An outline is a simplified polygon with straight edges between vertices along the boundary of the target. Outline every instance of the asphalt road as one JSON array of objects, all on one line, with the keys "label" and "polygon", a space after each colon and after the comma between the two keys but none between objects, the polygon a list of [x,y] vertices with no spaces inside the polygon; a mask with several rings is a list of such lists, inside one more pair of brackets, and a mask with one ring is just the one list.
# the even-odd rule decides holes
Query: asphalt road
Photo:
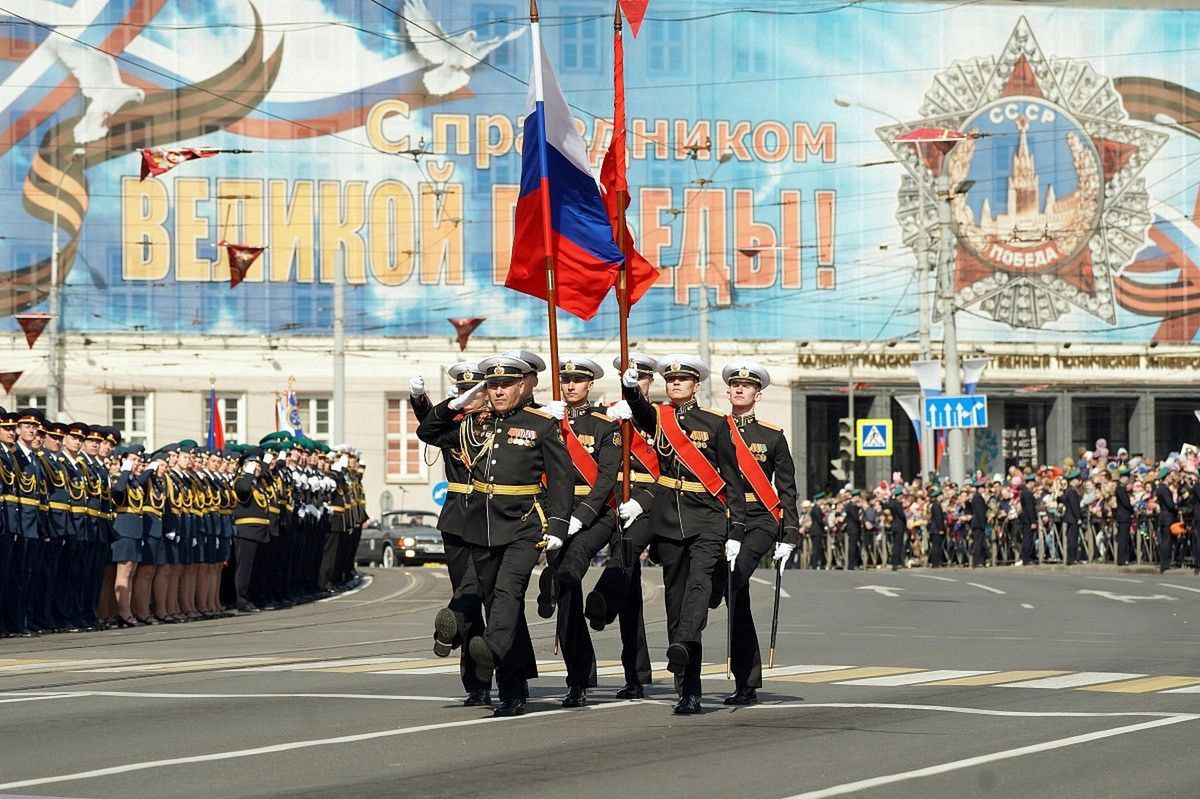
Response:
[{"label": "asphalt road", "polygon": [[[461,708],[456,662],[431,657],[431,618],[449,591],[442,569],[371,571],[372,582],[353,595],[304,607],[214,622],[0,642],[0,794],[72,797],[456,797],[478,795],[585,799],[618,796],[689,797],[1003,797],[1191,796],[1196,794],[1195,751],[1200,735],[1200,580],[1189,573],[1148,574],[1024,569],[786,573],[778,653],[757,707],[731,710],[718,702],[732,685],[724,680],[724,609],[712,613],[707,639],[706,714],[692,719],[671,716],[671,680],[659,679],[644,702],[616,702],[620,673],[603,672],[588,709],[564,711],[557,705],[564,685],[552,651],[553,627],[529,613],[542,665],[527,716],[494,721],[486,711]],[[648,629],[654,661],[661,661],[666,643],[657,570],[646,572]],[[770,572],[753,588],[765,653],[771,606]],[[602,668],[618,658],[615,629],[596,636]]]}]

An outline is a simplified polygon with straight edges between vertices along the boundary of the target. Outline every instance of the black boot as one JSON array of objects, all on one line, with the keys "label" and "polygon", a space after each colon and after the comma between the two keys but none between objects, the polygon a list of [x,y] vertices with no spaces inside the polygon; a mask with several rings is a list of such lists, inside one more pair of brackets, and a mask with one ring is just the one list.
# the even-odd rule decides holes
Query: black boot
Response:
[{"label": "black boot", "polygon": [[584,615],[587,619],[591,628],[596,631],[603,631],[607,623],[607,604],[603,595],[597,591],[593,591],[586,596],[584,608]]},{"label": "black boot", "polygon": [[517,698],[509,698],[501,701],[500,705],[495,708],[493,712],[493,717],[510,717],[523,715],[525,702],[521,699]]},{"label": "black boot", "polygon": [[587,703],[587,692],[586,688],[578,686],[570,686],[567,693],[563,699],[561,705],[564,708],[577,708],[584,707]]},{"label": "black boot", "polygon": [[686,646],[681,643],[673,643],[666,649],[667,668],[672,674],[679,675],[683,674],[690,660],[690,655]]},{"label": "black boot", "polygon": [[673,708],[674,715],[698,715],[702,713],[701,699],[699,695],[691,694],[685,694]]},{"label": "black boot", "polygon": [[555,570],[548,565],[542,572],[539,578],[539,593],[537,597],[538,616],[546,620],[553,617],[557,601],[557,582],[555,578]]},{"label": "black boot", "polygon": [[758,704],[756,689],[749,687],[739,687],[734,693],[724,698],[724,705],[741,706],[748,706]]},{"label": "black boot", "polygon": [[481,636],[475,636],[468,642],[468,651],[475,663],[475,679],[482,684],[490,684],[495,669],[494,656],[489,647]]},{"label": "black boot", "polygon": [[447,657],[460,640],[457,620],[453,612],[448,608],[441,608],[435,616],[434,631],[434,641],[433,652],[438,657]]},{"label": "black boot", "polygon": [[616,692],[615,697],[622,700],[640,699],[644,698],[644,687],[640,684],[635,682],[625,683],[623,688]]},{"label": "black boot", "polygon": [[463,703],[463,707],[491,707],[492,703],[489,689],[475,689],[469,692]]}]

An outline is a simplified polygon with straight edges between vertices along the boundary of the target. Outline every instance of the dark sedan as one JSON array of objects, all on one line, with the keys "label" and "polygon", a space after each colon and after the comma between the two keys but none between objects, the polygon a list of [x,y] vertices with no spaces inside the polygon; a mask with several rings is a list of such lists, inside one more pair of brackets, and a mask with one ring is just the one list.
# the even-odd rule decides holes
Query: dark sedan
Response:
[{"label": "dark sedan", "polygon": [[427,511],[401,511],[384,513],[378,523],[364,529],[357,553],[357,562],[389,568],[398,565],[414,565],[426,563],[445,562],[445,551],[440,532],[435,527],[438,514]]}]

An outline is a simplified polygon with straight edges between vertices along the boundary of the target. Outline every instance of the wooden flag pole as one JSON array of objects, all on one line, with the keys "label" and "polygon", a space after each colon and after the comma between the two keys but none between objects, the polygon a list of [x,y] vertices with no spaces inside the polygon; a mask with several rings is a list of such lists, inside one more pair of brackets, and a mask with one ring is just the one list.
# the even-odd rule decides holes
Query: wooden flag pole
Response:
[{"label": "wooden flag pole", "polygon": [[[556,264],[553,249],[553,244],[547,158],[545,150],[546,142],[544,107],[539,119],[542,140],[539,150],[542,190],[542,227],[545,256],[545,274],[547,291],[549,347],[552,396],[555,401],[560,399],[561,389],[558,377],[559,361],[557,314]],[[540,32],[538,24],[539,14],[536,0],[530,0],[530,18],[533,29],[533,50],[535,85],[535,98],[543,101],[542,62]]]},{"label": "wooden flag pole", "polygon": [[[614,137],[617,130],[624,131],[625,121],[623,74],[623,49],[622,14],[619,0],[616,1],[614,19]],[[619,310],[619,328],[621,372],[630,367],[628,322],[630,310],[627,277],[627,258],[623,257],[618,271],[617,295]],[[621,491],[622,502],[629,502],[631,494],[631,436],[636,434],[630,421],[624,419],[621,423],[622,470]],[[627,231],[625,213],[626,191],[617,190],[617,212],[616,245],[624,257],[626,251]],[[625,158],[623,151],[617,154],[619,173],[624,177]],[[625,137],[621,135],[620,140],[623,148]]]}]

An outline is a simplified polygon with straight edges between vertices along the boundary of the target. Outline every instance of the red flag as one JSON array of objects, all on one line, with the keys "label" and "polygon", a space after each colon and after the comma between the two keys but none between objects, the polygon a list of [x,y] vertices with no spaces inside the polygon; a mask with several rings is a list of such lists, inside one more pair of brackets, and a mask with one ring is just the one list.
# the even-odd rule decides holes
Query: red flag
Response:
[{"label": "red flag", "polygon": [[649,0],[619,0],[621,9],[628,20],[634,37],[638,35],[639,29],[647,10]]},{"label": "red flag", "polygon": [[210,158],[216,156],[219,151],[215,149],[181,148],[177,149],[159,149],[145,148],[141,150],[142,159],[140,180],[144,181],[149,176],[158,176],[168,171],[177,165],[186,161],[202,158]]},{"label": "red flag", "polygon": [[[607,212],[615,234],[618,229],[619,216],[629,203],[629,194],[626,173],[626,152],[625,107],[623,69],[623,46],[621,34],[617,33],[614,39],[614,123],[612,140],[601,167],[600,180]],[[637,302],[657,280],[659,271],[637,251],[631,231],[625,223],[624,252],[626,263],[626,276],[630,306]]]},{"label": "red flag", "polygon": [[230,283],[231,289],[243,281],[252,265],[265,250],[265,247],[257,247],[233,244],[221,240],[217,246],[223,246],[227,249],[230,273]]},{"label": "red flag", "polygon": [[16,314],[14,317],[23,331],[30,350],[34,346],[40,335],[52,318],[52,314],[37,312]]},{"label": "red flag", "polygon": [[24,372],[20,371],[17,371],[15,372],[0,372],[0,384],[4,389],[5,393],[10,394],[14,385]]},{"label": "red flag", "polygon": [[451,318],[447,319],[455,328],[457,332],[457,342],[460,347],[460,351],[464,351],[470,336],[474,331],[487,318],[481,317],[459,319]]}]

